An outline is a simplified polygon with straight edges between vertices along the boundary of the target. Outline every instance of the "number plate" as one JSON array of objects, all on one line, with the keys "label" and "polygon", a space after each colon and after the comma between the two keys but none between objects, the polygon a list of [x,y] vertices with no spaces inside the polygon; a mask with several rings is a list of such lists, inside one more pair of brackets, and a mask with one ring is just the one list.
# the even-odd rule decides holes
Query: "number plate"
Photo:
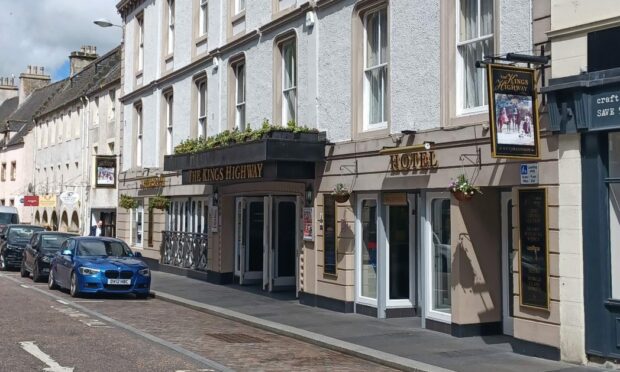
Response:
[{"label": "number plate", "polygon": [[107,284],[112,285],[130,285],[131,283],[131,279],[108,279],[107,282]]}]

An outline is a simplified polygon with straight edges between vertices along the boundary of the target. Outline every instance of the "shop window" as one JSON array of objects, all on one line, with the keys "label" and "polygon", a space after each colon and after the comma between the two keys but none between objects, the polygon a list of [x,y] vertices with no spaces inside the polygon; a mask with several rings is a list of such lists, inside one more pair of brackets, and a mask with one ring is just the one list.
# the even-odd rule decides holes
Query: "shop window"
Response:
[{"label": "shop window", "polygon": [[484,56],[493,55],[494,51],[494,27],[493,0],[458,0],[457,39],[457,113],[465,113],[482,110],[489,104],[486,89],[486,74],[485,69],[476,68],[476,61],[483,60]]},{"label": "shop window", "polygon": [[609,133],[608,175],[610,182],[608,183],[609,207],[610,244],[612,287],[612,298],[616,299],[620,299],[620,181],[613,181],[620,179],[620,132]]},{"label": "shop window", "polygon": [[451,253],[450,198],[431,198],[430,203],[430,258],[430,264],[431,306],[430,311],[446,314],[451,314],[451,264],[452,260]]},{"label": "shop window", "polygon": [[324,195],[323,219],[324,229],[324,273],[336,275],[337,269],[336,264],[337,260],[336,233],[336,204],[334,198],[330,195]]},{"label": "shop window", "polygon": [[134,237],[133,244],[139,247],[142,247],[143,241],[143,234],[144,206],[143,201],[138,201],[138,207],[135,209],[134,224],[133,228],[134,232]]},{"label": "shop window", "polygon": [[188,233],[201,233],[206,234],[207,232],[208,204],[207,199],[173,199],[167,212],[166,230],[170,231]]},{"label": "shop window", "polygon": [[359,213],[361,238],[361,249],[360,256],[361,262],[360,281],[360,296],[368,298],[377,299],[377,250],[378,246],[377,235],[377,201],[373,199],[368,200],[361,200]]}]

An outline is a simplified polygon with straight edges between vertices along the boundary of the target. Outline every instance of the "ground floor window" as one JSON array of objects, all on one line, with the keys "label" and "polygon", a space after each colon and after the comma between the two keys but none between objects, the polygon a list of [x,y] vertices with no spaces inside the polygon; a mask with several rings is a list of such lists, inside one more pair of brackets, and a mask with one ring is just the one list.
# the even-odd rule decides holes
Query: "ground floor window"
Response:
[{"label": "ground floor window", "polygon": [[361,297],[376,300],[377,296],[377,213],[378,211],[376,199],[366,198],[361,197],[359,201],[359,212],[358,210],[359,221],[358,226],[361,239],[359,245],[360,273],[359,293]]},{"label": "ground floor window", "polygon": [[443,321],[451,321],[451,265],[452,261],[451,252],[451,243],[450,198],[448,194],[444,193],[427,193],[427,216],[426,267],[426,273],[428,306],[427,315],[428,317]]},{"label": "ground floor window", "polygon": [[143,200],[139,200],[138,205],[135,210],[134,215],[133,231],[134,231],[133,241],[134,245],[141,247],[143,242],[143,231],[144,225],[143,227],[144,215],[144,204]]},{"label": "ground floor window", "polygon": [[195,233],[208,233],[207,223],[208,219],[208,199],[204,198],[179,198],[172,200],[169,209],[168,207],[166,227],[168,231]]},{"label": "ground floor window", "polygon": [[608,187],[609,209],[610,245],[612,285],[612,298],[616,299],[620,299],[620,132],[614,132],[609,134],[608,163]]}]

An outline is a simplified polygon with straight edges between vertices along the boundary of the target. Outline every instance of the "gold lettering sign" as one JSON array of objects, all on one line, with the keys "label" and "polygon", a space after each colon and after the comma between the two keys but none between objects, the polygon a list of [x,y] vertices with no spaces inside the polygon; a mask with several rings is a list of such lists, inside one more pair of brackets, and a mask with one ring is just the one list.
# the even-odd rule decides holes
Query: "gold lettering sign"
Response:
[{"label": "gold lettering sign", "polygon": [[261,178],[263,177],[263,163],[252,163],[250,164],[245,164],[206,168],[194,170],[190,170],[188,180],[190,184],[199,183],[213,183],[217,182],[241,180]]},{"label": "gold lettering sign", "polygon": [[165,178],[160,176],[158,177],[152,177],[144,179],[141,183],[140,186],[141,189],[149,189],[156,188],[165,187]]},{"label": "gold lettering sign", "polygon": [[401,172],[413,170],[417,170],[437,168],[438,164],[434,151],[429,151],[425,152],[419,152],[391,154],[389,163],[391,172]]}]

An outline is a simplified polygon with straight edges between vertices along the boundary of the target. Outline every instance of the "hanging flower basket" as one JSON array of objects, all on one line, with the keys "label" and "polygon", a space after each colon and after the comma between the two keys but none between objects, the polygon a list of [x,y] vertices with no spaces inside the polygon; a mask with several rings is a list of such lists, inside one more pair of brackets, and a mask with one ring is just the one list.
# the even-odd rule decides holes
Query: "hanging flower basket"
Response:
[{"label": "hanging flower basket", "polygon": [[331,194],[334,198],[336,202],[340,203],[344,203],[348,201],[350,197],[350,193],[348,189],[344,187],[343,183],[338,183],[335,188],[333,192]]},{"label": "hanging flower basket", "polygon": [[153,197],[149,198],[149,207],[152,209],[156,209],[165,210],[169,207],[170,201],[168,197],[158,195]]},{"label": "hanging flower basket", "polygon": [[471,184],[464,174],[460,174],[456,181],[452,181],[448,187],[449,190],[454,196],[457,200],[462,202],[466,202],[470,200],[477,194],[482,194],[480,188]]},{"label": "hanging flower basket", "polygon": [[119,206],[123,208],[128,210],[137,208],[138,204],[137,200],[127,195],[121,193],[119,201]]}]

